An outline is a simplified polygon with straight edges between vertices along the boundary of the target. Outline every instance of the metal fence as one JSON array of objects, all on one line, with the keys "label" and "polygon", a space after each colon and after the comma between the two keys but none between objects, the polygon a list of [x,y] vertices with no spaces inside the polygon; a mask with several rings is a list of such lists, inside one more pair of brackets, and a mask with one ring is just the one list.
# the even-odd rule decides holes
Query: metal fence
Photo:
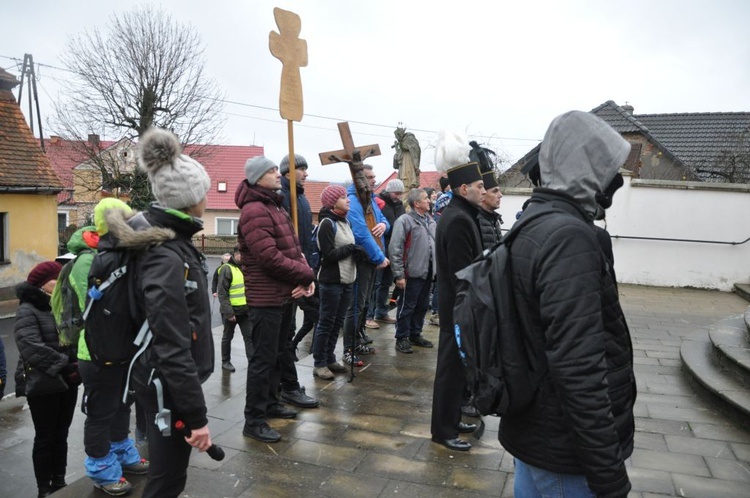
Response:
[{"label": "metal fence", "polygon": [[237,243],[237,236],[235,235],[230,236],[208,235],[201,234],[192,238],[192,241],[196,248],[204,254],[212,254],[214,255],[228,253],[232,253],[234,247]]}]

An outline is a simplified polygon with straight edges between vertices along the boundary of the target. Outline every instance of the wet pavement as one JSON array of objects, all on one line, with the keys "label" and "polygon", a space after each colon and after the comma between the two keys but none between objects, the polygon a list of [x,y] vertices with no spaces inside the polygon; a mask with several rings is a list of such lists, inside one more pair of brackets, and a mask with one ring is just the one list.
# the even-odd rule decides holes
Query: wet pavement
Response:
[{"label": "wet pavement", "polygon": [[[467,437],[475,446],[467,453],[453,452],[431,442],[429,428],[436,349],[415,348],[414,355],[399,354],[394,350],[393,325],[381,324],[380,330],[368,330],[378,353],[363,358],[366,364],[351,384],[343,373],[330,382],[312,378],[312,357],[307,355],[310,336],[300,344],[299,378],[308,393],[321,399],[321,408],[300,411],[295,420],[270,420],[270,425],[282,434],[282,442],[266,445],[242,436],[246,360],[238,333],[233,342],[233,359],[237,372],[229,374],[218,369],[204,385],[213,440],[224,448],[227,458],[217,463],[204,454],[192,454],[185,497],[384,497],[388,496],[429,497],[513,496],[513,458],[502,449],[497,440],[498,418],[485,418],[487,430],[480,441]],[[750,497],[750,433],[717,410],[712,401],[697,394],[681,369],[680,342],[705,333],[711,324],[727,316],[742,313],[749,304],[735,294],[687,289],[670,289],[623,285],[620,290],[623,306],[634,339],[637,387],[635,452],[628,462],[634,498],[651,498],[659,496],[711,497]],[[36,497],[31,460],[33,425],[23,399],[4,399],[0,405],[0,497]],[[82,428],[84,417],[76,413],[69,440],[68,486],[54,497],[102,497],[83,476]],[[425,325],[424,336],[437,343],[438,328]],[[139,496],[144,481],[138,478],[133,496]],[[215,327],[214,336],[218,347],[222,328]]]}]

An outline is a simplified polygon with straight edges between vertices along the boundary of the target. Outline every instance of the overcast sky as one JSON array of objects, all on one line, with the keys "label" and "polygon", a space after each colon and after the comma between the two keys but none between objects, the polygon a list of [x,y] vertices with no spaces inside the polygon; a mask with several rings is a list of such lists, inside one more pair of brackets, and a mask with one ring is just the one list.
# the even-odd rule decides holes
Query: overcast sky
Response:
[{"label": "overcast sky", "polygon": [[[227,104],[223,140],[224,144],[253,144],[265,147],[266,155],[278,162],[287,152],[287,125],[277,112],[281,64],[268,50],[269,31],[276,30],[272,9],[277,6],[299,14],[303,23],[300,37],[307,41],[309,66],[301,69],[306,117],[294,126],[295,151],[309,159],[311,179],[342,181],[349,177],[345,165],[319,166],[318,152],[342,148],[336,122],[348,119],[356,145],[378,143],[383,155],[372,160],[380,179],[391,173],[393,132],[399,122],[415,133],[423,148],[422,169],[433,170],[435,133],[442,128],[460,131],[515,161],[540,141],[551,119],[570,109],[589,110],[608,100],[634,105],[636,114],[692,112],[750,111],[750,2],[739,0],[532,1],[466,0],[459,2],[392,0],[274,0],[210,1],[176,0],[157,2],[178,21],[192,24],[203,38],[207,71],[224,91],[227,100],[247,105]],[[22,59],[25,52],[33,54],[35,62],[60,67],[60,55],[69,36],[94,27],[105,28],[110,15],[130,9],[139,2],[32,0],[16,2],[5,1],[0,9],[0,66],[17,75],[20,69],[10,57]],[[69,78],[71,74],[44,66],[39,68],[39,92],[44,120],[59,90],[59,80]]]}]

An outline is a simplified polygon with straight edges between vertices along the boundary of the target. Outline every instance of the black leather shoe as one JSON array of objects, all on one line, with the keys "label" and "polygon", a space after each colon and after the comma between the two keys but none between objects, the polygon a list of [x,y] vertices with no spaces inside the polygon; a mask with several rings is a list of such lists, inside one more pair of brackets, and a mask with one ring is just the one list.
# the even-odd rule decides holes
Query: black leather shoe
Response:
[{"label": "black leather shoe", "polygon": [[449,449],[457,451],[467,451],[471,449],[471,444],[458,438],[450,439],[440,439],[432,436],[432,441],[442,445]]},{"label": "black leather shoe", "polygon": [[469,417],[476,418],[480,417],[480,413],[478,412],[477,408],[472,405],[468,404],[467,405],[463,405],[461,408],[461,413],[465,416]]},{"label": "black leather shoe", "polygon": [[252,438],[265,443],[273,443],[281,440],[281,436],[278,432],[271,428],[266,424],[259,425],[247,427],[243,428],[243,436]]},{"label": "black leather shoe", "polygon": [[426,339],[420,335],[420,336],[415,337],[411,337],[409,338],[409,342],[413,345],[425,348],[433,348],[434,346],[432,342]]},{"label": "black leather shoe", "polygon": [[285,401],[295,406],[302,408],[315,408],[319,406],[319,401],[311,397],[306,395],[304,388],[300,388],[292,391],[281,391],[281,398]]},{"label": "black leather shoe", "polygon": [[292,419],[296,417],[298,413],[294,410],[280,403],[277,403],[270,407],[269,407],[266,414],[267,418]]},{"label": "black leather shoe", "polygon": [[461,433],[470,433],[474,432],[477,428],[477,424],[469,423],[459,422],[458,428],[458,432]]}]

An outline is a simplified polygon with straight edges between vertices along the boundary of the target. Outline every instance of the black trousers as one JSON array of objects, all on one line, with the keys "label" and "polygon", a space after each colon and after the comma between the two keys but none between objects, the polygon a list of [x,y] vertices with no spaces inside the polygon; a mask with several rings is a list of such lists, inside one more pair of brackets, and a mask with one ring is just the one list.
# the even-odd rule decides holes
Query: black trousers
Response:
[{"label": "black trousers", "polygon": [[450,321],[446,320],[441,316],[436,372],[434,382],[431,427],[431,432],[434,437],[442,439],[450,439],[458,437],[458,425],[461,420],[461,411],[462,397],[466,383],[465,375],[458,348]]},{"label": "black trousers", "polygon": [[355,338],[364,329],[368,304],[371,297],[375,279],[376,267],[368,262],[357,262],[357,278],[354,289],[354,298],[346,313],[343,329],[344,331],[344,349],[352,349],[356,344]]},{"label": "black trousers", "polygon": [[224,326],[221,343],[221,355],[222,363],[231,361],[231,345],[237,325],[239,326],[243,339],[247,358],[249,359],[252,353],[253,346],[252,341],[252,329],[249,314],[243,314],[239,315],[235,314],[236,321],[232,322],[223,317],[222,320]]},{"label": "black trousers", "polygon": [[303,311],[303,323],[295,335],[294,331],[296,330],[296,309],[295,309],[292,322],[290,326],[292,333],[294,343],[298,343],[303,340],[305,336],[315,328],[319,319],[319,307],[320,303],[319,290],[319,285],[317,282],[315,292],[312,296],[299,298],[295,302],[296,306]]},{"label": "black trousers", "polygon": [[69,429],[72,421],[78,394],[76,387],[60,393],[28,397],[28,402],[35,430],[32,457],[35,476],[39,488],[49,488],[52,476],[64,476],[66,472],[68,447],[67,441]]},{"label": "black trousers", "polygon": [[110,442],[118,442],[128,438],[132,400],[122,404],[122,398],[125,378],[127,371],[128,365],[101,367],[90,361],[79,360],[79,371],[84,384],[84,391],[81,410],[86,416],[84,424],[84,448],[87,455],[92,458],[104,458],[110,453]]},{"label": "black trousers", "polygon": [[[148,440],[149,462],[148,478],[142,496],[144,498],[177,498],[185,488],[187,477],[187,469],[192,448],[185,440],[183,435],[173,429],[170,437],[164,436],[156,425],[155,418],[158,412],[158,404],[154,387],[135,389],[138,403],[145,414]],[[170,395],[165,386],[164,395],[164,403],[167,408],[174,406]],[[177,420],[180,415],[172,411],[172,426]]]},{"label": "black trousers", "polygon": [[[266,422],[266,415],[268,407],[276,402],[277,391],[281,378],[282,360],[288,362],[284,355],[285,349],[291,342],[290,326],[293,310],[292,302],[279,307],[252,307],[249,314],[252,328],[252,341],[255,348],[249,361],[247,372],[246,390],[245,419],[246,426],[257,426]],[[296,368],[292,357],[291,364],[296,379]]]}]

